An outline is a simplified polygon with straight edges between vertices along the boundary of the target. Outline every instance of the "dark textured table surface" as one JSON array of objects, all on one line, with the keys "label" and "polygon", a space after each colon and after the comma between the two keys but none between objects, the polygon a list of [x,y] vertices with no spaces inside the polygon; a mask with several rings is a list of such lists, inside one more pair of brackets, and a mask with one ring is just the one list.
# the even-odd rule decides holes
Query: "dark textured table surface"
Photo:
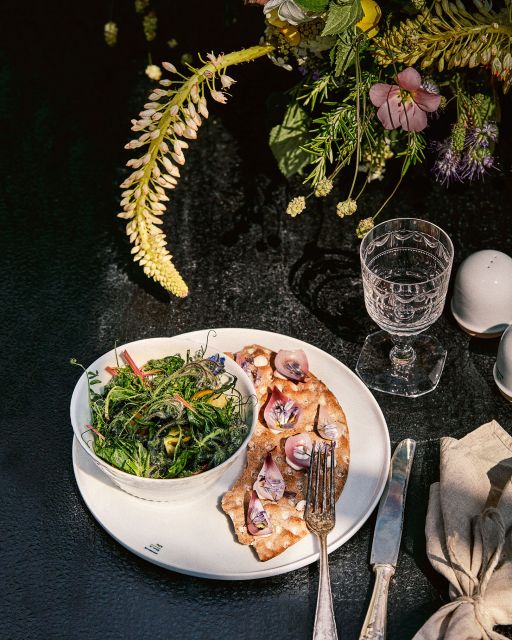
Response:
[{"label": "dark textured table surface", "polygon": [[[71,458],[72,433],[67,406],[78,374],[68,363],[71,356],[87,364],[119,342],[215,326],[238,326],[272,330],[305,339],[354,368],[361,345],[372,324],[364,309],[353,220],[339,221],[332,211],[339,191],[293,220],[282,213],[297,184],[290,185],[279,175],[265,143],[275,101],[265,98],[282,83],[283,72],[264,60],[232,72],[239,81],[229,106],[216,108],[191,149],[165,223],[171,250],[192,291],[186,300],[169,299],[131,262],[121,223],[115,218],[130,118],[138,112],[149,85],[143,73],[144,45],[128,7],[119,7],[120,44],[110,51],[102,43],[102,23],[111,16],[100,1],[85,3],[44,3],[3,8],[0,69],[2,264],[2,351],[4,390],[1,431],[1,561],[0,637],[12,639],[145,639],[274,638],[296,640],[311,637],[319,569],[315,565],[278,577],[241,583],[200,580],[165,571],[132,555],[110,537],[88,512],[75,483]],[[409,435],[419,441],[407,505],[401,554],[389,601],[389,639],[408,639],[447,598],[447,583],[428,566],[423,531],[429,485],[438,478],[438,439],[445,434],[458,437],[495,417],[509,432],[512,428],[511,408],[494,387],[492,370],[497,344],[468,338],[446,310],[432,331],[450,351],[438,390],[415,401],[375,394],[387,420],[392,444]],[[432,182],[425,168],[415,170],[384,215],[425,217],[443,226],[455,241],[456,266],[475,249],[492,248],[512,253],[510,226],[510,147],[502,146],[502,172],[479,184],[445,190]],[[170,10],[166,3],[157,4],[163,30],[180,41],[180,51],[223,50],[255,42],[262,24],[253,12],[235,8],[227,17],[211,3],[190,2]],[[356,639],[368,604],[373,577],[368,562],[374,515],[351,540],[330,556],[336,618],[342,639]],[[360,207],[369,214],[386,193],[390,183],[372,187]],[[156,46],[156,59],[166,57]]]}]

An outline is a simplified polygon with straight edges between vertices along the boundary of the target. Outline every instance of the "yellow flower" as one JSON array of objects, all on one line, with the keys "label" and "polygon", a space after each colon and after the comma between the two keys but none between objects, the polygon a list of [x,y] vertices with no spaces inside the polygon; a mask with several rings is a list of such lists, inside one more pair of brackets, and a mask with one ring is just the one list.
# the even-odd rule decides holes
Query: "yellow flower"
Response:
[{"label": "yellow flower", "polygon": [[287,41],[291,46],[296,46],[300,43],[301,37],[300,33],[297,28],[291,25],[286,26],[281,28],[280,31]]},{"label": "yellow flower", "polygon": [[369,38],[373,38],[378,32],[378,28],[377,26],[380,20],[382,13],[379,5],[373,0],[361,0],[361,4],[363,11],[363,18],[357,23],[357,27],[364,31]]},{"label": "yellow flower", "polygon": [[277,28],[291,46],[296,46],[300,43],[301,37],[300,33],[296,27],[285,21],[279,18],[277,9],[275,9],[266,14],[266,19],[268,23]]},{"label": "yellow flower", "polygon": [[118,27],[115,22],[109,21],[104,26],[104,35],[105,41],[107,45],[113,47],[117,42],[118,31]]},{"label": "yellow flower", "polygon": [[273,10],[267,13],[266,15],[266,19],[268,23],[275,27],[280,28],[287,26],[288,24],[286,21],[282,20],[278,17],[278,13],[277,9],[273,9]]}]

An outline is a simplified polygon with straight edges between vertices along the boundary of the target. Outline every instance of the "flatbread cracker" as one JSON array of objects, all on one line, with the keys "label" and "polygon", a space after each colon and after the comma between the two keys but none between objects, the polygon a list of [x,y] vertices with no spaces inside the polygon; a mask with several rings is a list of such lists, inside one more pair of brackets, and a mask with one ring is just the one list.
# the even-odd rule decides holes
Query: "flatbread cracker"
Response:
[{"label": "flatbread cracker", "polygon": [[[260,560],[265,561],[278,555],[309,533],[304,521],[304,510],[307,487],[307,470],[294,470],[286,463],[284,447],[286,439],[295,434],[307,432],[313,441],[327,443],[316,432],[319,403],[325,407],[331,420],[339,422],[343,427],[335,452],[336,462],[335,480],[337,501],[347,478],[349,462],[349,434],[344,412],[335,397],[324,384],[309,372],[303,382],[296,382],[283,378],[274,368],[275,353],[259,345],[249,345],[237,354],[240,362],[249,361],[244,368],[253,377],[258,397],[258,422],[253,436],[247,447],[247,462],[244,471],[230,490],[223,496],[222,507],[233,523],[235,533],[239,542],[253,547]],[[255,482],[269,450],[286,483],[284,496],[278,501],[262,500],[274,532],[267,536],[254,536],[247,532],[246,518],[247,506]],[[298,424],[294,429],[273,433],[265,424],[262,413],[275,385],[303,409]]]}]

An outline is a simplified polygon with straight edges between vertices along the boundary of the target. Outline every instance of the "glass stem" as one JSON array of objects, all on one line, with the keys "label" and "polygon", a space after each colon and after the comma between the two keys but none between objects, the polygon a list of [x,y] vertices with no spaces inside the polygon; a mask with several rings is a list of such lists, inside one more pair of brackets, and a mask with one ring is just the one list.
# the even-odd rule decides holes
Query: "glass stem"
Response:
[{"label": "glass stem", "polygon": [[390,352],[389,356],[393,367],[405,367],[411,365],[414,361],[416,357],[415,351],[411,345],[412,337],[410,336],[402,336],[391,334],[391,337],[394,345]]}]

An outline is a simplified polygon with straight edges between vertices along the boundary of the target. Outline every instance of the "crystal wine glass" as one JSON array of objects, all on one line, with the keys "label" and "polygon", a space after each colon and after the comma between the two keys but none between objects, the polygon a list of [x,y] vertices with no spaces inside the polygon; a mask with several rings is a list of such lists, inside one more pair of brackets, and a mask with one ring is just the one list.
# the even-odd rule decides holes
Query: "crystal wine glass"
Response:
[{"label": "crystal wine glass", "polygon": [[391,394],[414,397],[428,393],[436,387],[441,375],[446,357],[446,351],[435,337],[421,334],[440,317],[444,306],[453,258],[453,245],[449,237],[442,229],[427,221],[411,218],[400,218],[381,223],[373,228],[363,239],[360,250],[365,305],[370,316],[383,330],[367,336],[356,366],[356,371],[367,386]]}]

